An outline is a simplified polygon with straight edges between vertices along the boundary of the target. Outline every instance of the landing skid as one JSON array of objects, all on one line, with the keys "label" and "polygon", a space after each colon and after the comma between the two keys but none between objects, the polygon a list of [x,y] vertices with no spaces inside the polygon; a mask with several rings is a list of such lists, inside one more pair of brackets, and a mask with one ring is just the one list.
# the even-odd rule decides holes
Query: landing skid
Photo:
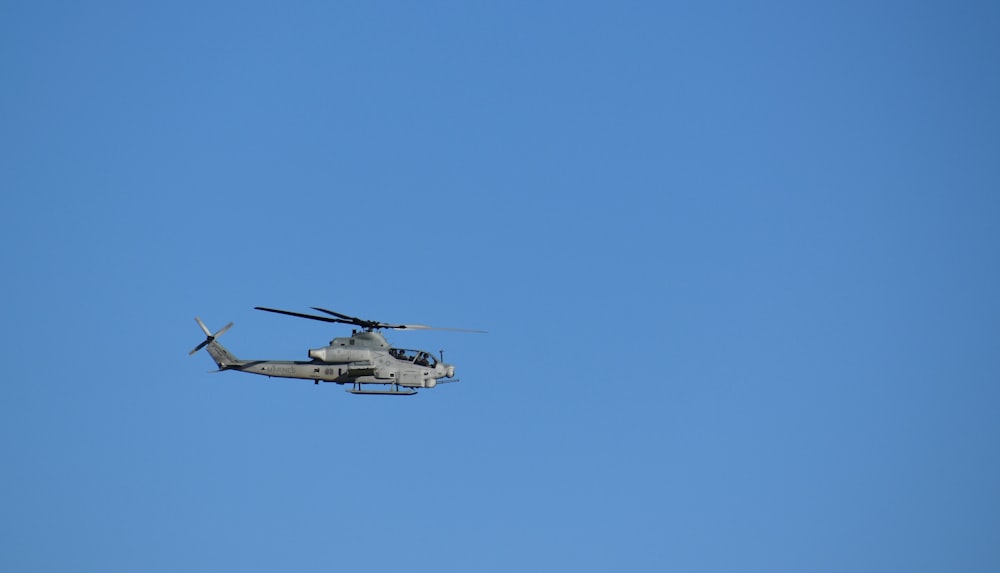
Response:
[{"label": "landing skid", "polygon": [[368,395],[413,395],[417,394],[417,391],[408,389],[400,389],[398,385],[394,385],[392,390],[368,390],[362,389],[360,384],[355,384],[353,388],[346,390],[348,392],[353,394]]}]

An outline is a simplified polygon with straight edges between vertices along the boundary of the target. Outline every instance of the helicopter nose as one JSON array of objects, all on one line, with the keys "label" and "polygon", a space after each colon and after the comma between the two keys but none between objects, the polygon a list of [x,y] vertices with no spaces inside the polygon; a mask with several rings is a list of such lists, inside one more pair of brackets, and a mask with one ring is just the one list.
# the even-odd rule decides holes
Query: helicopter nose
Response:
[{"label": "helicopter nose", "polygon": [[451,378],[453,378],[455,374],[455,369],[454,365],[446,365],[446,377]]}]

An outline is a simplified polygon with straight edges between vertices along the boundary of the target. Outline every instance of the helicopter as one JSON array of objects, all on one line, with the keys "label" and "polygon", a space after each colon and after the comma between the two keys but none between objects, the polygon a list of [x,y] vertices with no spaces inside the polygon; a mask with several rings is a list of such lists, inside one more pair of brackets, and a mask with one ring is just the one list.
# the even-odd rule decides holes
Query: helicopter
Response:
[{"label": "helicopter", "polygon": [[[317,385],[321,382],[352,385],[347,391],[353,394],[382,395],[415,395],[418,388],[433,388],[441,383],[456,382],[454,365],[444,363],[442,350],[439,359],[428,351],[393,348],[379,331],[384,330],[442,330],[460,332],[485,333],[485,331],[449,328],[439,328],[418,324],[394,324],[362,319],[317,307],[310,308],[327,316],[302,313],[265,307],[254,307],[258,310],[331,323],[338,323],[356,326],[350,337],[333,338],[327,346],[308,350],[309,361],[240,360],[216,340],[233,326],[231,322],[213,334],[200,318],[194,317],[207,338],[190,351],[190,356],[205,347],[220,371],[232,370],[271,377],[313,380]],[[366,385],[382,385],[390,389],[368,389]]]}]

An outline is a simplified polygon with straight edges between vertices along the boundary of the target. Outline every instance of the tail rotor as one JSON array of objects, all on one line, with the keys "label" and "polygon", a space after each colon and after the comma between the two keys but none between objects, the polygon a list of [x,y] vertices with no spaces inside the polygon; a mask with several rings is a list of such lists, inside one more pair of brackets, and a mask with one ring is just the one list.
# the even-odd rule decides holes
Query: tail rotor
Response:
[{"label": "tail rotor", "polygon": [[212,342],[233,326],[233,322],[231,322],[213,334],[201,320],[200,318],[196,317],[194,318],[206,335],[206,339],[189,352],[189,356],[194,354]]}]

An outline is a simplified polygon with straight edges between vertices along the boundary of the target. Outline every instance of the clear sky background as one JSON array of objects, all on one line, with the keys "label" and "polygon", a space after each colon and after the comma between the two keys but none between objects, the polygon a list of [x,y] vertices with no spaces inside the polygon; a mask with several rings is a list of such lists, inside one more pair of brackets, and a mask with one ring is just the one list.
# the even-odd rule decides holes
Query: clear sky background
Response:
[{"label": "clear sky background", "polygon": [[[1000,377],[1000,8],[989,2],[720,2],[164,2],[4,2],[0,7],[0,265],[4,311],[0,402],[0,569],[7,571],[1000,571]],[[335,386],[210,371],[208,354],[186,355],[204,337],[192,318],[198,314],[214,329],[236,322],[220,341],[242,358],[296,359],[350,329],[254,311],[255,304],[304,311],[316,305],[371,319],[489,330],[489,334],[390,333],[397,346],[445,351],[463,381],[405,398],[355,397]]]}]

